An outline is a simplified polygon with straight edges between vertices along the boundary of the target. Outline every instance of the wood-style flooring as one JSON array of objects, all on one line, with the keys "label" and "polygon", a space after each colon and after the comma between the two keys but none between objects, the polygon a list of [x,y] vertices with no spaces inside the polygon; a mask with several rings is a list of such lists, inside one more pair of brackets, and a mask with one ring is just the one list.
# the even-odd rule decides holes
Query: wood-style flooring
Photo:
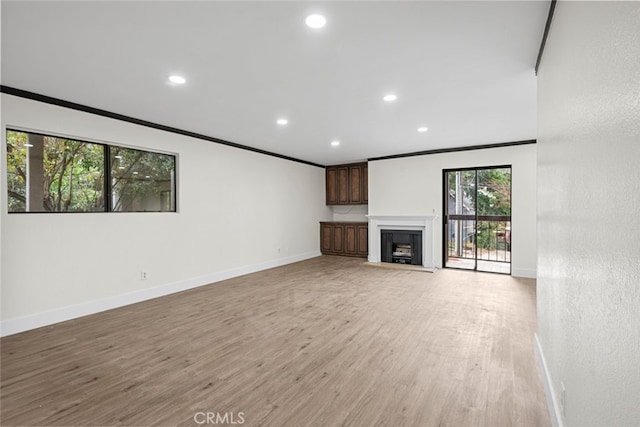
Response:
[{"label": "wood-style flooring", "polygon": [[373,268],[360,259],[325,256],[3,338],[1,343],[1,426],[63,425],[92,426],[194,425],[297,426],[550,426],[533,349],[535,325],[535,281],[506,276],[442,269],[433,274],[404,270]]}]

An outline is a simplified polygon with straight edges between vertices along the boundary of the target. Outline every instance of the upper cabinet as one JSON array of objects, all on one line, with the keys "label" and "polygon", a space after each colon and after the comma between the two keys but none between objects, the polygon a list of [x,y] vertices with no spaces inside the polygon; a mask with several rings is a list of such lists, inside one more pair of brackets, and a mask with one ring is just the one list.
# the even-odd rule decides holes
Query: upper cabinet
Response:
[{"label": "upper cabinet", "polygon": [[338,205],[338,180],[337,176],[338,172],[336,167],[326,167],[326,177],[325,181],[326,187],[326,205]]},{"label": "upper cabinet", "polygon": [[362,195],[364,204],[368,204],[368,163],[364,163],[362,169],[362,183],[363,193]]},{"label": "upper cabinet", "polygon": [[352,164],[332,166],[326,168],[326,205],[359,205],[368,203],[368,167],[367,163]]}]

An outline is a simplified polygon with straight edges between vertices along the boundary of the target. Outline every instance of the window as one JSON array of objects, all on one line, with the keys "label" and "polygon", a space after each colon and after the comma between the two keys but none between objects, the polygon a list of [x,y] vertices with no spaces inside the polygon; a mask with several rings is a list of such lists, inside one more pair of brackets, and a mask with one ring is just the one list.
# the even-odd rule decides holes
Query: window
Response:
[{"label": "window", "polygon": [[175,156],[108,145],[19,131],[6,130],[7,156],[8,211],[12,213],[27,212],[175,212]]},{"label": "window", "polygon": [[102,145],[30,133],[7,131],[7,175],[9,212],[87,212],[104,211],[104,165],[105,147]]},{"label": "window", "polygon": [[161,154],[119,147],[110,147],[111,193],[111,211],[137,212],[144,211],[148,212],[175,211],[175,204],[173,196],[175,163],[175,157],[171,155]]}]

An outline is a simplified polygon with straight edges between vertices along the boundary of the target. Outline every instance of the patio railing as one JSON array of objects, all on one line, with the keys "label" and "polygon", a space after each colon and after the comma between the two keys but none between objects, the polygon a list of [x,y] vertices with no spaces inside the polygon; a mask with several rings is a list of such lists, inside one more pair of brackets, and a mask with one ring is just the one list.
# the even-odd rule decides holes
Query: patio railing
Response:
[{"label": "patio railing", "polygon": [[509,217],[498,217],[478,216],[478,220],[464,219],[450,219],[448,223],[448,258],[457,258],[474,259],[507,263],[511,261],[511,222]]}]

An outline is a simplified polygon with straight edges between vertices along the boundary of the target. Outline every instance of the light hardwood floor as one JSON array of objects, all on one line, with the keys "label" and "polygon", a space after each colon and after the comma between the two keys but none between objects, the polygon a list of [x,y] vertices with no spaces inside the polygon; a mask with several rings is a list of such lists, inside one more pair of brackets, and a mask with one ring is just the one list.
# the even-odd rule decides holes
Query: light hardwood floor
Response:
[{"label": "light hardwood floor", "polygon": [[4,338],[1,342],[1,425],[197,425],[206,418],[197,412],[215,413],[246,426],[550,426],[533,349],[535,322],[535,281],[506,276],[443,269],[433,273],[375,268],[358,259],[325,256]]}]

